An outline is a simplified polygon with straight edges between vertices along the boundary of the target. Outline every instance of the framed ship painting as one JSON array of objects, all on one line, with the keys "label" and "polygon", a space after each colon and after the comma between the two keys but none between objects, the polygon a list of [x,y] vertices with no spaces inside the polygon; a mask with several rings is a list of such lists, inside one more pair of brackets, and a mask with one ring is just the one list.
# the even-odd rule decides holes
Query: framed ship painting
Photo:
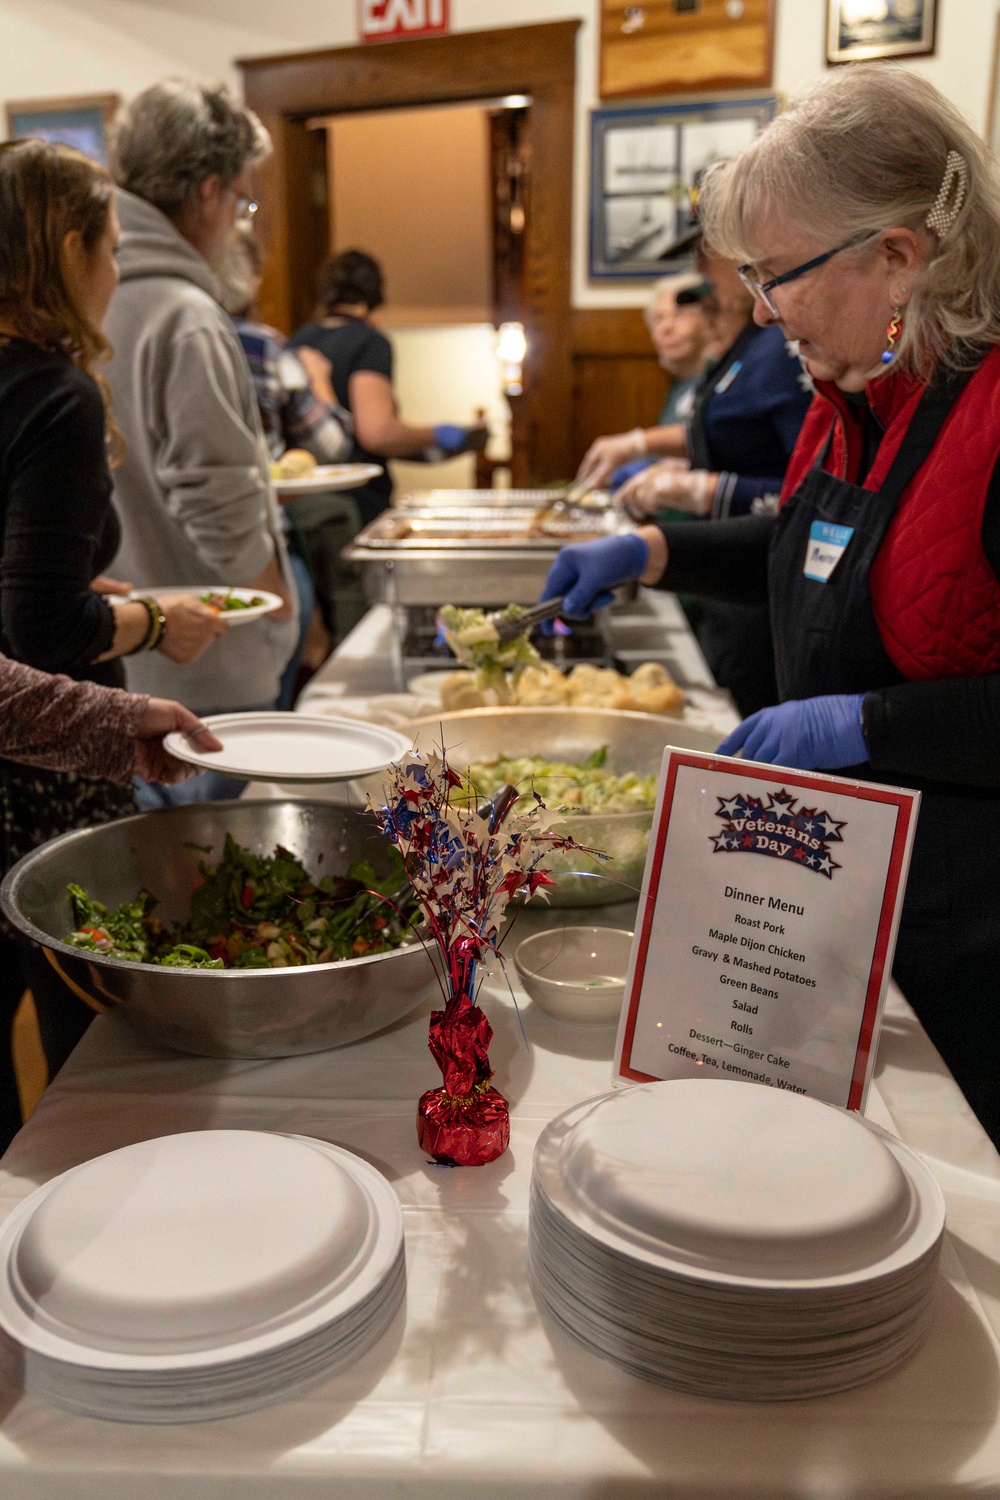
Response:
[{"label": "framed ship painting", "polygon": [[937,8],[937,0],[827,0],[827,63],[831,64],[878,59],[928,55],[934,52]]},{"label": "framed ship painting", "polygon": [[596,280],[650,278],[687,268],[679,256],[679,244],[690,235],[699,182],[707,167],[742,150],[773,117],[778,104],[774,96],[765,96],[594,111],[591,120],[590,241],[589,275]]}]

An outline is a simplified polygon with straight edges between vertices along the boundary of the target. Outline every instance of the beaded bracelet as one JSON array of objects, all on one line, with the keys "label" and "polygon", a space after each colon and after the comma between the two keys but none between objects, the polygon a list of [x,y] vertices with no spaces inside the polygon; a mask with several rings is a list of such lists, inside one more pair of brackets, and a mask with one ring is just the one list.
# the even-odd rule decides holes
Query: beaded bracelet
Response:
[{"label": "beaded bracelet", "polygon": [[141,603],[146,610],[149,620],[147,632],[143,639],[129,654],[136,654],[153,650],[158,646],[163,637],[167,623],[166,617],[161,607],[156,599],[150,596],[140,596],[132,602]]}]

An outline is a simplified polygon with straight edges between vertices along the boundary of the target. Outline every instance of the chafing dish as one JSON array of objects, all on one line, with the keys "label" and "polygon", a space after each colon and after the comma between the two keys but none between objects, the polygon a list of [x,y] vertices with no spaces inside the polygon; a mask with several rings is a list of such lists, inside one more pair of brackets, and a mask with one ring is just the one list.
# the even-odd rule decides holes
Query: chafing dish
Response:
[{"label": "chafing dish", "polygon": [[562,545],[614,534],[628,527],[616,510],[575,506],[555,510],[538,521],[538,506],[456,505],[452,504],[388,510],[364,528],[342,555],[361,572],[365,595],[370,601],[404,605],[452,603],[466,605],[501,606],[509,602],[534,603],[551,564]]}]

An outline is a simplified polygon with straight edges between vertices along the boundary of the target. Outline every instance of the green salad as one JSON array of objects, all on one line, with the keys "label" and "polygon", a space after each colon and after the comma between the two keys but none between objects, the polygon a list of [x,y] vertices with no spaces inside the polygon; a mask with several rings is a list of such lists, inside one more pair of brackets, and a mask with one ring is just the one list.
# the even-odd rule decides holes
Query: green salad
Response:
[{"label": "green salad", "polygon": [[479,797],[488,797],[509,781],[523,791],[531,789],[539,794],[549,810],[573,813],[604,814],[651,810],[656,804],[657,776],[632,773],[616,775],[604,768],[608,749],[604,745],[581,763],[550,760],[541,756],[513,757],[502,754],[495,759],[478,761],[469,766],[468,779]]},{"label": "green salad", "polygon": [[69,885],[75,929],[63,940],[78,948],[136,962],[187,968],[275,968],[325,963],[389,951],[411,938],[410,921],[417,909],[398,850],[389,846],[390,872],[380,877],[368,861],[355,862],[344,876],[325,876],[315,881],[291,852],[278,845],[272,856],[256,856],[227,835],[222,859],[217,864],[198,862],[205,881],[194,894],[187,922],[168,925],[156,916],[157,898],[145,890],[112,910],[92,898],[78,885]]},{"label": "green salad", "polygon": [[[484,610],[447,605],[441,608],[439,614],[447,642],[458,660],[475,671],[477,687],[483,690],[494,689],[498,703],[504,704],[512,700],[507,674],[511,673],[516,678],[526,666],[537,664],[542,659],[528,639],[528,631],[507,642],[501,642],[494,624]],[[498,619],[518,621],[525,612],[523,606],[510,604],[496,614]]]},{"label": "green salad", "polygon": [[209,591],[198,596],[201,602],[220,612],[230,612],[260,607],[267,602],[262,595],[254,595],[248,599],[241,598],[234,594],[232,590],[224,591]]}]

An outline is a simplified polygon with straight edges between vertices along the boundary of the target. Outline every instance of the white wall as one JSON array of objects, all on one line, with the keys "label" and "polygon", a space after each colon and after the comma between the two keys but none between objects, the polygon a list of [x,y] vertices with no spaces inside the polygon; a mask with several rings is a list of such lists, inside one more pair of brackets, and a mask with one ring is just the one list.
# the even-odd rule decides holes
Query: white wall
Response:
[{"label": "white wall", "polygon": [[[233,58],[355,43],[355,0],[295,0],[283,7],[272,0],[0,0],[0,101],[113,90],[127,96],[166,74],[189,74],[208,80],[237,79]],[[592,287],[586,283],[587,117],[596,100],[596,0],[452,0],[453,28],[462,31],[572,18],[583,20],[578,43],[577,140],[575,171],[574,300],[578,306],[640,305],[643,289]],[[997,0],[939,0],[938,55],[912,65],[950,96],[982,131],[986,124]],[[775,87],[791,94],[823,74],[825,0],[777,0]]]}]

